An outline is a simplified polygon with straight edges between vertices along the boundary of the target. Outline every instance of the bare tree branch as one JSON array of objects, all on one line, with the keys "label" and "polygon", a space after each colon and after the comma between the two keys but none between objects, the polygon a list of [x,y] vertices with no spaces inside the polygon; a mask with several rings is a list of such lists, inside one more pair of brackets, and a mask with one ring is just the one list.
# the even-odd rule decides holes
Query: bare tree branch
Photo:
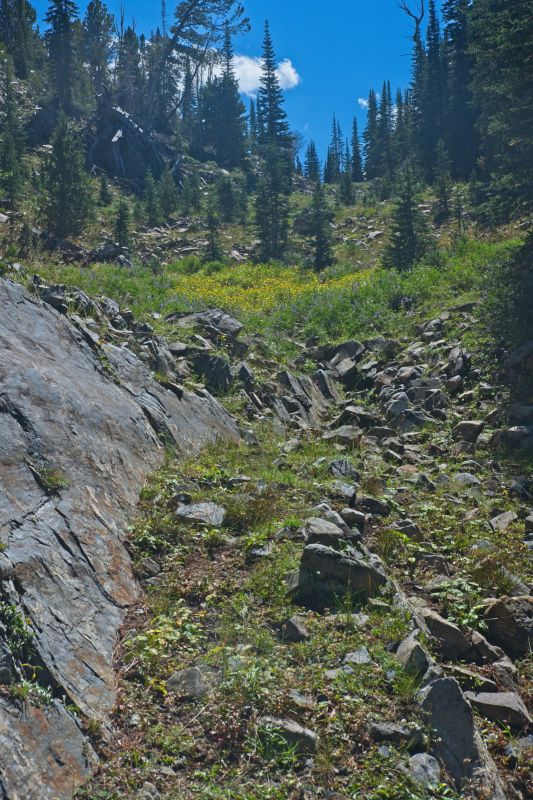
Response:
[{"label": "bare tree branch", "polygon": [[403,11],[415,22],[415,39],[419,37],[420,30],[425,14],[425,0],[418,0],[418,13],[412,9],[407,0],[398,0],[398,6]]}]

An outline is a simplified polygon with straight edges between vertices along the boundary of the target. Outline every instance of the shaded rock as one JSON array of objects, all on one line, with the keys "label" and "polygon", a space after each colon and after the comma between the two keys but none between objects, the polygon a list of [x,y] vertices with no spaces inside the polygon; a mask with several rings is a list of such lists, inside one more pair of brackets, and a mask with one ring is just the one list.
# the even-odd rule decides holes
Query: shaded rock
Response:
[{"label": "shaded rock", "polygon": [[293,747],[301,754],[314,754],[317,748],[318,738],[316,733],[304,727],[295,721],[287,719],[281,719],[268,716],[258,719],[258,727],[274,731],[280,735],[289,746]]},{"label": "shaded rock", "polygon": [[229,364],[223,358],[204,352],[198,351],[192,355],[192,364],[196,373],[201,376],[208,388],[216,393],[223,394],[228,392],[232,384],[233,378]]},{"label": "shaded rock", "polygon": [[387,503],[371,496],[363,496],[356,499],[353,505],[356,510],[376,516],[386,517],[390,515],[391,511]]},{"label": "shaded rock", "polygon": [[432,636],[436,639],[440,651],[443,658],[447,660],[459,660],[467,657],[471,652],[472,648],[472,644],[457,626],[442,617],[435,611],[429,608],[425,608],[420,610],[421,615]]},{"label": "shaded rock", "polygon": [[350,405],[345,408],[337,419],[332,423],[332,427],[340,427],[344,425],[355,425],[360,428],[367,429],[378,426],[381,422],[379,415],[361,406],[356,406]]},{"label": "shaded rock", "polygon": [[433,661],[418,640],[418,631],[415,631],[403,640],[400,644],[396,652],[396,658],[407,673],[420,676],[423,676],[432,665]]},{"label": "shaded rock", "polygon": [[475,443],[482,432],[484,427],[484,421],[462,421],[452,430],[452,435],[455,440]]},{"label": "shaded rock", "polygon": [[362,647],[357,650],[349,653],[345,656],[343,660],[343,664],[354,665],[368,665],[372,663],[372,659],[369,652],[366,647]]},{"label": "shaded rock", "polygon": [[472,711],[464,697],[457,682],[452,678],[442,678],[432,682],[419,693],[419,700],[423,709],[428,715],[428,720],[433,732],[432,741],[432,754],[440,760],[447,772],[454,781],[456,788],[461,789],[466,786],[471,790],[483,791],[493,800],[506,800],[506,794],[494,764],[476,728]]},{"label": "shaded rock", "polygon": [[514,729],[520,729],[530,724],[532,720],[528,713],[526,706],[518,694],[512,692],[492,693],[482,693],[466,692],[465,697],[476,710],[488,719],[508,725]]},{"label": "shaded rock", "polygon": [[304,622],[301,617],[295,615],[282,625],[281,632],[282,638],[284,641],[296,643],[306,641],[310,636],[309,632],[306,627]]},{"label": "shaded rock", "polygon": [[298,601],[312,608],[321,608],[332,604],[340,597],[349,592],[362,599],[370,597],[386,584],[387,578],[381,563],[377,557],[360,556],[354,552],[347,554],[319,544],[312,544],[305,547],[302,557],[295,594]]},{"label": "shaded rock", "polygon": [[447,675],[456,679],[460,685],[463,691],[493,692],[497,692],[497,684],[482,674],[473,671],[465,667],[454,665],[445,666]]},{"label": "shaded rock", "polygon": [[304,536],[308,544],[321,544],[329,547],[333,547],[337,548],[348,541],[356,539],[356,534],[329,521],[321,518],[312,518],[306,521],[304,528]]},{"label": "shaded rock", "polygon": [[360,374],[357,362],[350,358],[346,358],[335,365],[335,374],[337,378],[344,386],[348,390],[352,390],[356,388],[360,381]]},{"label": "shaded rock", "polygon": [[399,531],[407,536],[414,539],[418,539],[421,535],[420,529],[416,523],[409,519],[404,519],[396,522],[393,526],[394,529]]},{"label": "shaded rock", "polygon": [[391,438],[394,438],[396,435],[396,431],[391,428],[383,426],[375,426],[370,428],[366,431],[366,435],[380,440]]},{"label": "shaded rock", "polygon": [[327,373],[323,370],[319,370],[312,375],[312,380],[324,397],[327,400],[336,404],[340,403],[342,400],[341,394]]},{"label": "shaded rock", "polygon": [[454,474],[454,481],[458,484],[464,486],[481,486],[481,481],[477,477],[470,473],[464,472]]},{"label": "shaded rock", "polygon": [[226,515],[225,509],[212,502],[204,502],[195,504],[182,506],[177,509],[175,513],[178,518],[191,522],[198,522],[216,527],[220,527],[223,523]]},{"label": "shaded rock", "polygon": [[514,512],[505,512],[491,519],[489,524],[494,532],[503,531],[519,518]]},{"label": "shaded rock", "polygon": [[358,471],[352,463],[347,459],[341,458],[343,459],[336,459],[330,463],[329,470],[330,474],[337,478],[350,478],[355,481],[359,481],[360,475]]},{"label": "shaded rock", "polygon": [[490,603],[484,611],[483,615],[487,628],[489,639],[504,650],[510,656],[516,659],[524,657],[533,647],[533,598],[529,596],[522,597],[501,598]]},{"label": "shaded rock", "polygon": [[344,522],[348,525],[356,528],[362,532],[364,532],[366,521],[366,515],[364,512],[349,508],[341,509],[340,515]]},{"label": "shaded rock", "polygon": [[176,672],[168,679],[166,683],[168,690],[188,699],[194,699],[204,697],[209,691],[210,687],[206,670],[201,669],[198,667],[191,667]]},{"label": "shaded rock", "polygon": [[415,750],[423,744],[423,733],[421,728],[417,727],[409,727],[405,725],[400,725],[392,722],[382,721],[370,722],[369,728],[369,732],[372,739],[377,743],[388,742],[397,746],[405,747],[411,751]]},{"label": "shaded rock", "polygon": [[354,426],[342,426],[342,427],[324,434],[321,438],[325,441],[336,443],[349,447],[355,447],[359,442],[363,434],[361,430]]},{"label": "shaded rock", "polygon": [[425,753],[419,753],[412,756],[409,761],[409,769],[410,775],[413,781],[420,786],[427,787],[431,785],[436,785],[441,782],[442,772],[440,765],[437,759],[430,755]]},{"label": "shaded rock", "polygon": [[166,317],[167,321],[177,322],[180,327],[192,327],[197,326],[214,330],[220,334],[232,337],[238,336],[244,325],[238,321],[219,309],[209,309],[205,311],[191,313],[173,312]]}]

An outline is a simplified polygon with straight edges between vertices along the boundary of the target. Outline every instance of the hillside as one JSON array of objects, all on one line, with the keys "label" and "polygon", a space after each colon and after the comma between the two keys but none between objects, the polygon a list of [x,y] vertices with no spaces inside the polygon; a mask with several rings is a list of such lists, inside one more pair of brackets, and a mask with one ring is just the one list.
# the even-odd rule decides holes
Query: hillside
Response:
[{"label": "hillside", "polygon": [[495,370],[483,320],[486,274],[519,245],[506,228],[482,241],[471,235],[451,245],[453,229],[441,230],[438,255],[401,276],[378,268],[381,241],[387,237],[389,206],[380,204],[370,213],[360,204],[340,213],[333,225],[341,249],[347,229],[360,243],[353,265],[316,275],[290,266],[202,265],[190,259],[155,269],[141,266],[38,264],[38,279],[19,266],[7,272],[59,313],[70,317],[114,380],[123,382],[114,353],[136,353],[154,373],[163,393],[177,385],[196,395],[204,384],[231,413],[240,429],[241,444],[214,444],[190,460],[169,448],[164,467],[149,479],[125,543],[144,593],[128,612],[113,661],[120,681],[111,736],[91,707],[80,707],[85,730],[101,760],[96,777],[80,798],[235,798],[366,797],[371,798],[528,797],[531,776],[527,733],[531,720],[531,606],[529,405],[511,403],[504,373]]},{"label": "hillside", "polygon": [[[322,11],[289,37],[319,69],[321,84],[301,81],[291,59],[278,60],[269,21],[265,22],[258,57],[243,39],[252,24],[236,0],[181,0],[138,28],[131,8],[111,12],[102,0],[50,0],[46,12],[24,0],[0,0],[0,799],[9,800],[528,800],[533,797],[533,165],[532,0],[404,0],[378,25],[374,2],[356,4],[373,48],[393,74],[365,97],[344,77],[341,95],[359,100],[334,114],[329,146],[307,135],[320,127],[332,64],[320,60],[313,36],[329,51],[353,20],[353,3]],[[391,21],[399,17],[411,32],[410,78],[392,58]],[[286,109],[287,75],[310,101],[304,133],[295,129]],[[357,71],[357,48],[349,48],[333,81]]]}]

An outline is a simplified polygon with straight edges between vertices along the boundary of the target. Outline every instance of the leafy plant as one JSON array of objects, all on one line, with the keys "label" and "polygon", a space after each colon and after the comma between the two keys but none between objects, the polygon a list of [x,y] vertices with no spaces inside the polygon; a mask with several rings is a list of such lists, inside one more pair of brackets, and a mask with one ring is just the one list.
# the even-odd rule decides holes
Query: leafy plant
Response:
[{"label": "leafy plant", "polygon": [[14,657],[20,660],[27,658],[31,648],[33,636],[28,626],[26,621],[14,605],[2,601],[0,604],[0,622],[4,627],[6,631],[7,644]]}]

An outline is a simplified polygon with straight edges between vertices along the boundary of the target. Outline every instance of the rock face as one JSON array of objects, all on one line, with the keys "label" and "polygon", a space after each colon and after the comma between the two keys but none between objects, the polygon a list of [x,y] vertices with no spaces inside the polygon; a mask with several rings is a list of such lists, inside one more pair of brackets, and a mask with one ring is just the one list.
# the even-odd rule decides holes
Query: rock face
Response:
[{"label": "rock face", "polygon": [[480,796],[489,797],[493,800],[505,800],[506,795],[493,762],[483,742],[475,725],[472,711],[464,697],[457,682],[452,678],[443,678],[434,681],[421,691],[419,697],[422,707],[427,714],[433,733],[433,753],[441,762],[459,790],[466,786],[479,788]]},{"label": "rock face", "polygon": [[[111,655],[126,608],[136,597],[137,589],[121,534],[126,520],[132,513],[145,478],[164,462],[164,441],[170,440],[186,454],[219,436],[237,439],[239,434],[230,417],[208,393],[197,395],[165,389],[153,380],[147,368],[129,350],[108,346],[105,353],[112,375],[103,370],[98,355],[66,317],[29,295],[22,287],[0,279],[0,544],[0,598],[16,606],[30,622],[41,679],[79,707],[86,716],[106,722],[116,697]],[[0,795],[7,800],[18,798],[67,798],[85,777],[87,745],[74,719],[59,705],[51,713],[33,710],[24,717],[3,700],[0,706]],[[64,756],[56,748],[60,730]]]},{"label": "rock face", "polygon": [[533,646],[533,597],[526,596],[524,597],[503,598],[496,600],[487,607],[484,614],[490,639],[505,650],[505,652],[513,658],[523,658]]}]

